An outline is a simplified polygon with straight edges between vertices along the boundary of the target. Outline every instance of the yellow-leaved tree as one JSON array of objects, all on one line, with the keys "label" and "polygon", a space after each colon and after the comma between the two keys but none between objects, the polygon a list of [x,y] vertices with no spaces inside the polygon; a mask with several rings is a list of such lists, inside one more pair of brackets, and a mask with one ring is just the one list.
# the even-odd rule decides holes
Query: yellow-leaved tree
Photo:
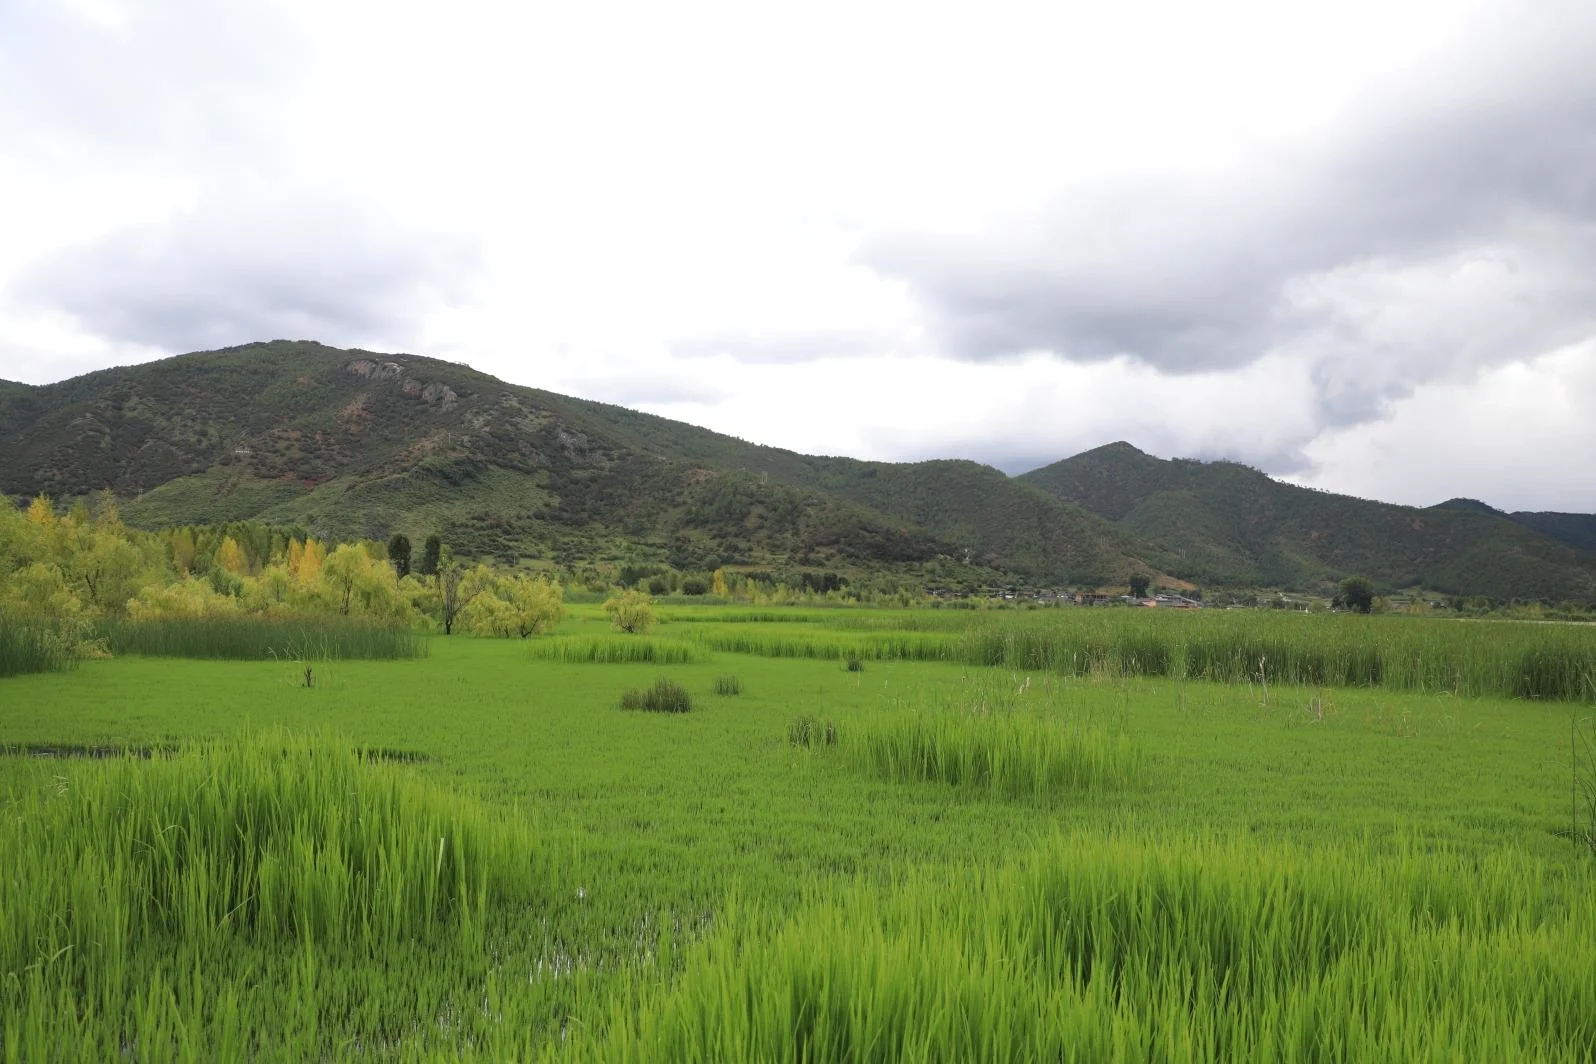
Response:
[{"label": "yellow-leaved tree", "polygon": [[[375,560],[363,546],[345,543],[338,546],[320,567],[319,595],[336,611],[346,616],[354,614],[380,620],[401,621],[409,619],[409,604],[398,592],[396,577],[391,567]],[[302,574],[311,554],[308,546],[301,563]]]},{"label": "yellow-leaved tree", "polygon": [[640,590],[629,590],[612,597],[603,604],[604,610],[610,614],[612,626],[618,630],[634,634],[643,634],[654,624],[653,601],[648,593]]},{"label": "yellow-leaved tree", "polygon": [[460,610],[459,623],[474,634],[524,638],[544,633],[557,624],[563,613],[563,590],[557,582],[545,577],[534,578],[523,574],[479,577],[480,587]]},{"label": "yellow-leaved tree", "polygon": [[297,566],[291,566],[296,580],[303,588],[315,588],[319,582],[322,568],[327,556],[326,546],[312,537],[306,540],[300,552]]},{"label": "yellow-leaved tree", "polygon": [[230,573],[237,576],[243,576],[248,575],[249,566],[248,561],[242,549],[235,539],[230,536],[224,536],[217,550],[215,561]]},{"label": "yellow-leaved tree", "polygon": [[186,577],[176,582],[162,586],[152,584],[144,587],[127,603],[128,615],[134,621],[151,621],[176,619],[203,620],[237,615],[240,611],[239,600],[230,595],[219,594],[208,580]]}]

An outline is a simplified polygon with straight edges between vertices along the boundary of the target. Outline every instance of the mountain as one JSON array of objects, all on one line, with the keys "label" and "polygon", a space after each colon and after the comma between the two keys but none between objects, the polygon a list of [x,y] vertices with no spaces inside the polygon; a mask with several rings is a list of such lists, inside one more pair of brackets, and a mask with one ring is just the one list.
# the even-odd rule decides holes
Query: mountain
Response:
[{"label": "mountain", "polygon": [[1136,571],[1157,575],[1174,558],[1079,507],[971,462],[878,463],[804,455],[757,445],[652,415],[503,382],[465,366],[422,357],[340,350],[309,342],[274,341],[102,371],[43,387],[0,384],[0,492],[22,499],[42,491],[60,499],[107,488],[121,496],[124,520],[143,527],[256,519],[301,525],[321,535],[383,537],[402,530],[414,540],[437,530],[460,553],[510,558],[548,556],[560,561],[657,560],[692,569],[728,564],[848,567],[916,567],[934,562],[932,574],[1009,574],[1040,582],[1119,583]]},{"label": "mountain", "polygon": [[1596,553],[1596,514],[1569,513],[1549,511],[1517,511],[1509,513],[1497,510],[1479,501],[1470,499],[1452,499],[1437,505],[1436,509],[1471,509],[1503,516],[1546,537],[1557,540],[1582,551]]},{"label": "mountain", "polygon": [[1509,598],[1596,600],[1596,555],[1576,548],[1580,514],[1564,536],[1552,537],[1518,515],[1505,515],[1473,500],[1455,500],[1437,507],[1419,509],[1337,495],[1275,481],[1259,471],[1236,463],[1159,459],[1119,441],[1021,475],[1019,480],[1098,514],[1181,560],[1170,571],[1198,583],[1313,588],[1357,572],[1391,587],[1421,586],[1443,592]]}]

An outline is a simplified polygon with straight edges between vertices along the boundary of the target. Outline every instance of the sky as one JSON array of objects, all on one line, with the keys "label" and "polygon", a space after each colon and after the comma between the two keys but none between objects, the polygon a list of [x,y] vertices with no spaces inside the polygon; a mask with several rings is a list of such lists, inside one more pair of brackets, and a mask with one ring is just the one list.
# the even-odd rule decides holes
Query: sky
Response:
[{"label": "sky", "polygon": [[1469,495],[1503,508],[1596,512],[1596,66],[1596,5],[1570,0],[1266,0],[796,4],[306,0],[4,0],[0,23],[0,377],[42,384],[98,368],[280,337],[452,359],[516,383],[613,402],[798,451],[890,460],[964,456],[1016,473],[1119,439],[1163,457],[1232,458],[1311,487],[1418,505]]}]

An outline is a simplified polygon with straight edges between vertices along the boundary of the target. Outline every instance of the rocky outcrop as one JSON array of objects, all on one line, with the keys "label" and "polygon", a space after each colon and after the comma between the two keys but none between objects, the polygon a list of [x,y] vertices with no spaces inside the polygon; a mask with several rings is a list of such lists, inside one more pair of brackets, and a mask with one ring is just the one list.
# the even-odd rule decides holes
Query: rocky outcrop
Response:
[{"label": "rocky outcrop", "polygon": [[345,364],[345,371],[372,381],[398,380],[401,394],[409,398],[418,399],[440,410],[449,410],[458,400],[457,393],[446,383],[437,381],[425,382],[406,375],[404,367],[396,362],[361,358]]}]

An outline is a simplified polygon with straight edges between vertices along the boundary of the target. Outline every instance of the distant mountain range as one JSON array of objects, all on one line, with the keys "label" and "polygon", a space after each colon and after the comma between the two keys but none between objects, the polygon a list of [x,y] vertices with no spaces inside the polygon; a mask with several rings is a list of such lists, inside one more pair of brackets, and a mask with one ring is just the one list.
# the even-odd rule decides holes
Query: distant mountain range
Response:
[{"label": "distant mountain range", "polygon": [[505,558],[540,557],[561,561],[660,561],[695,570],[730,565],[899,571],[933,583],[1008,579],[1047,584],[1123,585],[1137,571],[1174,585],[1275,586],[1313,591],[1355,571],[1393,588],[1413,585],[1456,594],[1596,601],[1596,515],[1506,514],[1464,499],[1418,510],[1285,485],[1236,463],[1157,459],[1121,442],[1015,477],[970,461],[886,463],[796,454],[619,407],[509,384],[464,366],[416,356],[338,350],[309,342],[274,341],[102,371],[41,387],[0,381],[0,491],[20,499],[43,492],[62,499],[108,488],[120,495],[125,520],[144,527],[254,519],[299,525],[322,535],[384,537],[401,530],[415,540],[437,530],[461,553]]},{"label": "distant mountain range", "polygon": [[1457,501],[1420,509],[1332,494],[1276,481],[1256,470],[1236,463],[1157,459],[1124,442],[1104,446],[1022,475],[1019,480],[1078,504],[1182,558],[1183,571],[1215,583],[1311,588],[1356,572],[1392,588],[1415,586],[1461,594],[1588,601],[1596,594],[1596,554],[1578,537],[1596,518],[1580,515],[1532,514],[1505,515],[1482,504],[1462,505]]}]

